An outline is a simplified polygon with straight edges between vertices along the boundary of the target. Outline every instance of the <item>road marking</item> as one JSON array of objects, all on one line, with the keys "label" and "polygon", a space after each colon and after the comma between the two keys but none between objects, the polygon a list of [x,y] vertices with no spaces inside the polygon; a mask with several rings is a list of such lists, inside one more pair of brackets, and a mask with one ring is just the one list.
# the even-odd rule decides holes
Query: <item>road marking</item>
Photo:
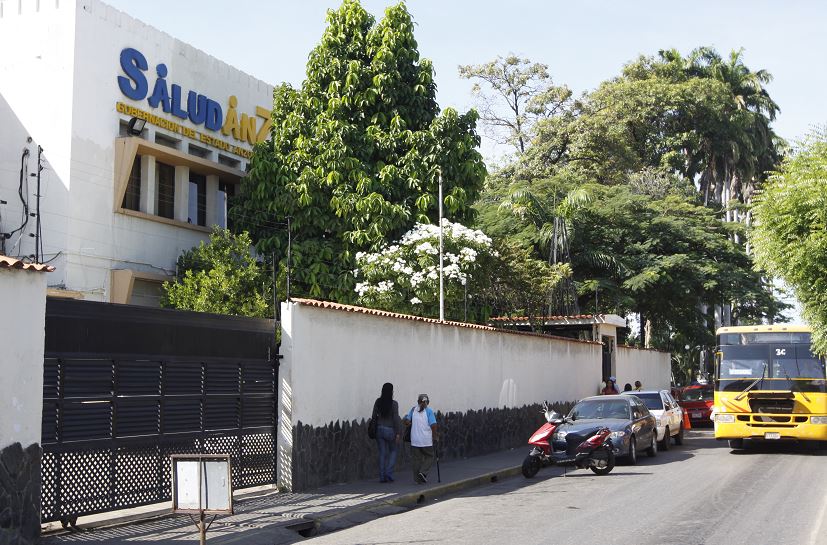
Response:
[{"label": "road marking", "polygon": [[823,497],[824,499],[815,520],[815,524],[811,533],[809,541],[810,545],[817,545],[817,539],[821,533],[821,528],[823,525],[824,519],[827,512],[827,493],[825,493]]}]

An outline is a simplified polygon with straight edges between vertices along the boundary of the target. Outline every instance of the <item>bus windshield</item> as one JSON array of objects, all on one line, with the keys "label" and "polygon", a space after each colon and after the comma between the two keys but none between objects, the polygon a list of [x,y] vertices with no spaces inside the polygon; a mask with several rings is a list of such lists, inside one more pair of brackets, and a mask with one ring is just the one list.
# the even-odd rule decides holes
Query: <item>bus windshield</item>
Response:
[{"label": "bus windshield", "polygon": [[720,347],[720,362],[718,372],[719,390],[739,390],[757,379],[764,379],[765,384],[759,384],[757,389],[802,389],[806,391],[824,391],[825,369],[824,362],[812,353],[809,345],[791,344],[754,344],[750,345],[724,345]]}]

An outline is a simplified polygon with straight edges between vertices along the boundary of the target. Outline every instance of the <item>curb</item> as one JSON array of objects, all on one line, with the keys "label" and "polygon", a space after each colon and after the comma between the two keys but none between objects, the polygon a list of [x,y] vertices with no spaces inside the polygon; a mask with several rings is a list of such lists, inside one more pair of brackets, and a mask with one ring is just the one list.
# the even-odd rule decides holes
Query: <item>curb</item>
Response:
[{"label": "curb", "polygon": [[461,480],[443,484],[438,484],[414,492],[404,493],[389,499],[378,500],[350,508],[338,510],[327,515],[323,514],[314,516],[309,516],[301,523],[289,526],[292,529],[308,531],[311,522],[317,532],[326,526],[331,530],[337,530],[358,524],[365,521],[355,521],[348,525],[347,519],[353,515],[367,511],[378,511],[380,517],[390,513],[387,508],[400,508],[411,507],[424,502],[428,499],[438,497],[498,481],[502,478],[512,477],[521,473],[521,465],[498,470]]}]

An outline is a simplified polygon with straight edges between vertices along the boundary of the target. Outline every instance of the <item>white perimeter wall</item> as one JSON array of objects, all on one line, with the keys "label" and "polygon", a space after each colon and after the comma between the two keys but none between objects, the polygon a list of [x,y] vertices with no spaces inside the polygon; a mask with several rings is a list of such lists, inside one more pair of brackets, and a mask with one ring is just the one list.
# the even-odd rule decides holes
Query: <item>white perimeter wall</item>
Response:
[{"label": "white perimeter wall", "polygon": [[596,393],[601,377],[601,344],[458,326],[315,307],[307,304],[291,302],[282,306],[281,364],[279,370],[279,417],[280,483],[290,487],[285,480],[291,464],[292,424],[323,426],[333,422],[367,418],[384,382],[391,382],[402,413],[413,407],[418,393],[429,393],[433,409],[445,412],[487,408],[518,407],[543,401],[573,401]]},{"label": "white perimeter wall", "polygon": [[671,382],[671,353],[654,350],[643,350],[618,345],[616,355],[617,382],[619,389],[623,389],[624,384],[629,383],[633,385],[636,380],[641,380],[644,389],[669,389]]},{"label": "white perimeter wall", "polygon": [[43,364],[45,328],[45,306],[47,274],[15,269],[0,269],[0,301],[3,307],[0,313],[0,399],[0,449],[15,442],[20,442],[24,448],[34,443],[41,443]]}]

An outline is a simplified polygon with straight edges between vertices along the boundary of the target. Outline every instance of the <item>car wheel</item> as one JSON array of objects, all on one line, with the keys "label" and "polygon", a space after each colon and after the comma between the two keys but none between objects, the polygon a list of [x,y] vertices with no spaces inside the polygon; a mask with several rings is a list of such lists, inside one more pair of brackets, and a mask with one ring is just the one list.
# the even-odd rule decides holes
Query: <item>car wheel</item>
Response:
[{"label": "car wheel", "polygon": [[661,441],[659,447],[660,445],[661,450],[666,451],[668,451],[670,446],[671,437],[670,435],[670,431],[669,427],[666,427],[663,440]]},{"label": "car wheel", "polygon": [[678,434],[675,435],[674,440],[676,445],[682,445],[684,440],[684,427],[681,423]]},{"label": "car wheel", "polygon": [[658,446],[656,429],[652,434],[651,442],[650,446],[646,450],[648,457],[655,457],[657,454],[657,446]]},{"label": "car wheel", "polygon": [[626,457],[626,461],[627,461],[629,465],[634,465],[637,463],[636,440],[635,436],[633,434],[630,438],[630,444],[628,453]]},{"label": "car wheel", "polygon": [[741,438],[737,439],[732,439],[728,440],[729,447],[732,449],[743,449],[744,447],[744,440]]}]

